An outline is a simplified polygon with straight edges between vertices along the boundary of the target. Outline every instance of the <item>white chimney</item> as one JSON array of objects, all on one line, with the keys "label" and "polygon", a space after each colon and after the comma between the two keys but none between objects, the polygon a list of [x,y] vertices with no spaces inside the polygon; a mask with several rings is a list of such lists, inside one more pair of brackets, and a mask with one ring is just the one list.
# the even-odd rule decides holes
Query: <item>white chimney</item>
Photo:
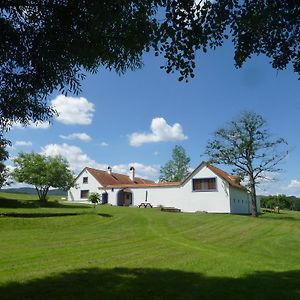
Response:
[{"label": "white chimney", "polygon": [[107,169],[109,174],[111,175],[112,173],[112,169],[109,165]]},{"label": "white chimney", "polygon": [[135,169],[132,165],[130,168],[131,176],[130,176],[132,181],[134,181],[135,175]]}]

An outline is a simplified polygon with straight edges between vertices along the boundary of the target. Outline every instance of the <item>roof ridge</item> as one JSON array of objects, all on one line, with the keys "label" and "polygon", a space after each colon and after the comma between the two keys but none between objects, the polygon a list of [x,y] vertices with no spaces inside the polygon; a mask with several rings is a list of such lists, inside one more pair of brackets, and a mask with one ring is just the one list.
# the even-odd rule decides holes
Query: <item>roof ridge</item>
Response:
[{"label": "roof ridge", "polygon": [[222,172],[229,176],[233,176],[233,174],[229,174],[229,173],[219,168],[214,165],[213,165],[208,162],[207,161],[207,166],[209,166],[213,168],[217,169],[217,170]]},{"label": "roof ridge", "polygon": [[[104,187],[112,185],[124,184],[129,185],[138,185],[142,183],[137,183],[128,175],[115,172],[110,173],[105,170],[98,169],[89,167],[85,167],[83,170],[87,169],[86,170],[90,171],[91,175]],[[140,181],[144,181],[142,182],[144,183],[150,180],[139,177],[138,177]]]}]

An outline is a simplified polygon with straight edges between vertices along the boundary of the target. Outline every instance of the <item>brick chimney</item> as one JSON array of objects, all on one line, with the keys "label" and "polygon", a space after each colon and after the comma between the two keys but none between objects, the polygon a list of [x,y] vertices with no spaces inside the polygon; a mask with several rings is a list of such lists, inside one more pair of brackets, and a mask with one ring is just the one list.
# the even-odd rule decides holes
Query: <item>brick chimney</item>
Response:
[{"label": "brick chimney", "polygon": [[135,169],[132,165],[130,168],[131,176],[130,177],[132,181],[134,181],[135,175]]},{"label": "brick chimney", "polygon": [[111,176],[112,173],[112,168],[109,166],[108,165],[107,171]]}]

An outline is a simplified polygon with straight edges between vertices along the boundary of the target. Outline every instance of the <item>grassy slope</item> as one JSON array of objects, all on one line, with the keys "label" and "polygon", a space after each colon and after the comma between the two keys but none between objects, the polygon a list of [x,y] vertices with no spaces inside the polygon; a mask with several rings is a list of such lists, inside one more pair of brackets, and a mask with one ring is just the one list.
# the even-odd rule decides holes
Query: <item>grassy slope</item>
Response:
[{"label": "grassy slope", "polygon": [[0,199],[0,213],[4,214],[0,219],[0,291],[1,299],[70,299],[142,299],[250,299],[300,299],[300,212],[285,212],[279,215],[269,214],[256,218],[245,216],[202,214],[184,214],[164,213],[154,209],[143,209],[103,206],[98,206],[95,210],[91,206],[54,204],[49,207],[38,207],[30,195],[24,195],[0,194],[0,196],[10,200]]}]

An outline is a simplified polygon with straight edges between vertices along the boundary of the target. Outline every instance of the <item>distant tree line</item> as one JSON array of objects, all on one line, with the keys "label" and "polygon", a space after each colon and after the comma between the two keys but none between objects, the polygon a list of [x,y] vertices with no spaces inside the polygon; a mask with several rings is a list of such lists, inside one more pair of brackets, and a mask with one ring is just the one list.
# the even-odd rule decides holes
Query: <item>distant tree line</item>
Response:
[{"label": "distant tree line", "polygon": [[276,207],[280,208],[278,209],[282,209],[295,210],[300,211],[300,198],[298,198],[294,196],[287,196],[283,194],[279,194],[281,195],[272,195],[266,196],[261,198],[261,207],[264,208],[269,209],[273,209]]}]

